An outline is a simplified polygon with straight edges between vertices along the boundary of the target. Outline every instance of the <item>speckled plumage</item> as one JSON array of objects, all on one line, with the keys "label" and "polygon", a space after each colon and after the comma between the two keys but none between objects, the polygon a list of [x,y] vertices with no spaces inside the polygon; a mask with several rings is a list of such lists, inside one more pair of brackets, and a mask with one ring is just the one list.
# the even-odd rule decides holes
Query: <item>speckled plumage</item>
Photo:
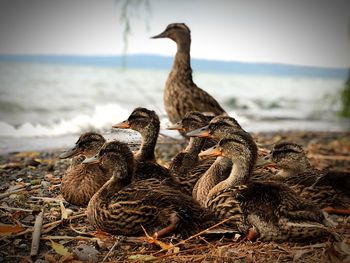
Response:
[{"label": "speckled plumage", "polygon": [[233,164],[231,172],[228,178],[222,181],[212,188],[207,195],[202,197],[202,200],[206,199],[205,206],[211,210],[218,217],[222,219],[232,217],[229,223],[240,232],[245,233],[249,228],[253,227],[258,231],[260,240],[281,242],[286,240],[291,241],[301,241],[312,240],[327,236],[332,236],[333,232],[327,228],[327,222],[321,210],[309,202],[301,198],[286,185],[274,182],[258,182],[249,180],[254,168],[257,155],[257,147],[251,137],[246,132],[237,130],[231,133],[231,136],[223,139],[214,147],[201,154],[206,155],[219,154],[227,158],[231,158]]},{"label": "speckled plumage", "polygon": [[73,158],[72,163],[66,172],[62,179],[61,186],[61,191],[62,195],[66,201],[72,204],[82,206],[87,205],[90,199],[104,184],[109,178],[109,176],[105,174],[97,164],[85,165],[81,163],[86,157],[90,157],[96,154],[105,142],[105,139],[100,134],[89,132],[81,135],[74,148],[61,154],[60,158]]},{"label": "speckled plumage", "polygon": [[139,107],[133,110],[128,119],[124,121],[117,124],[113,125],[114,128],[120,128],[124,129],[129,128],[135,130],[141,134],[142,140],[140,148],[135,154],[135,180],[152,178],[165,179],[169,178],[169,173],[168,169],[164,167],[157,163],[155,156],[155,148],[157,141],[160,127],[160,123],[158,115],[154,111]]},{"label": "speckled plumage", "polygon": [[[190,138],[189,142],[186,148],[175,156],[169,166],[169,171],[174,181],[178,183],[183,192],[189,195],[192,195],[192,191],[194,186],[202,174],[204,174],[209,168],[215,159],[213,158],[209,158],[200,160],[197,156],[207,141],[205,138]],[[171,129],[175,129],[186,133],[203,126],[208,124],[211,118],[199,112],[191,112],[193,111],[187,113],[183,119],[172,127]]]},{"label": "speckled plumage", "polygon": [[115,141],[105,145],[101,150],[98,157],[103,164],[105,170],[112,175],[111,179],[93,196],[89,203],[87,210],[88,221],[95,227],[104,231],[116,234],[129,235],[143,235],[142,225],[149,233],[157,233],[161,236],[173,232],[183,236],[187,236],[201,229],[214,222],[214,216],[204,210],[191,198],[175,188],[168,185],[166,181],[153,178],[142,180],[132,181],[134,159],[132,154],[126,144]]},{"label": "speckled plumage", "polygon": [[318,170],[311,166],[303,149],[300,145],[288,142],[281,142],[283,143],[276,144],[272,150],[270,156],[272,162],[276,163],[277,167],[280,171],[270,179],[287,184],[305,199],[310,200],[322,208],[330,207],[338,209],[350,209],[350,173],[337,171]]},{"label": "speckled plumage", "polygon": [[209,112],[215,115],[219,115],[225,113],[224,109],[220,105],[212,96],[205,91],[201,89],[193,82],[192,75],[192,71],[190,61],[190,50],[191,38],[189,29],[184,23],[175,23],[167,26],[164,32],[152,38],[169,38],[176,42],[177,46],[177,51],[171,71],[166,82],[163,97],[164,107],[169,119],[173,124],[184,118],[185,114],[190,111]]}]

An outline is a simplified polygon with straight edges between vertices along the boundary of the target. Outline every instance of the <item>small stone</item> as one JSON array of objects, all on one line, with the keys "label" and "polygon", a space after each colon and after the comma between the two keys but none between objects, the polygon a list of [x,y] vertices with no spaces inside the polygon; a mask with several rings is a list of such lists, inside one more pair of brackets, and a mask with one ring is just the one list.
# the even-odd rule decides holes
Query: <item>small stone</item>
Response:
[{"label": "small stone", "polygon": [[26,224],[30,223],[34,223],[32,222],[36,219],[35,218],[33,215],[29,215],[27,216],[21,220],[23,223],[28,223]]}]

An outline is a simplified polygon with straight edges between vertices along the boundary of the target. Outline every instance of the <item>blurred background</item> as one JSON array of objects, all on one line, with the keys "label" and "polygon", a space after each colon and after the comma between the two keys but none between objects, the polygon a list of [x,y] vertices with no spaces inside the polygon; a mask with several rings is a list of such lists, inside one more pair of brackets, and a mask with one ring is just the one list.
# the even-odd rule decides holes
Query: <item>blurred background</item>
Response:
[{"label": "blurred background", "polygon": [[293,1],[267,0],[260,1],[226,0],[213,1],[205,0],[182,0],[178,1],[158,0],[76,0],[64,1],[28,0],[1,0],[0,5],[0,152],[47,147],[63,147],[75,140],[80,133],[92,129],[108,133],[112,124],[125,119],[135,107],[142,106],[155,110],[160,115],[163,129],[167,124],[162,99],[164,85],[172,64],[176,49],[175,43],[168,39],[149,39],[153,35],[162,32],[169,23],[184,22],[190,27],[192,34],[191,57],[195,83],[214,96],[229,113],[238,120],[247,131],[313,130],[320,131],[350,131],[350,85],[349,81],[350,53],[349,27],[350,23],[350,1],[344,0],[329,1],[325,0]]}]

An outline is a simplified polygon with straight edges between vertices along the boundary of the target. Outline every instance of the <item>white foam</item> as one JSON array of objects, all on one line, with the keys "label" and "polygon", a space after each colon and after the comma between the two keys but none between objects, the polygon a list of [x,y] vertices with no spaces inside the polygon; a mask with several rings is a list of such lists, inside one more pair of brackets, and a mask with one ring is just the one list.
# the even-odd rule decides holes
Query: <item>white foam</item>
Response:
[{"label": "white foam", "polygon": [[100,105],[95,107],[92,115],[82,114],[70,119],[64,119],[56,123],[45,125],[39,124],[25,123],[17,127],[15,127],[5,122],[0,122],[0,136],[13,137],[26,137],[49,136],[56,136],[68,134],[76,134],[86,130],[99,130],[108,128],[116,122],[126,119],[130,113],[130,110],[123,108],[117,104],[108,104],[106,105]]}]

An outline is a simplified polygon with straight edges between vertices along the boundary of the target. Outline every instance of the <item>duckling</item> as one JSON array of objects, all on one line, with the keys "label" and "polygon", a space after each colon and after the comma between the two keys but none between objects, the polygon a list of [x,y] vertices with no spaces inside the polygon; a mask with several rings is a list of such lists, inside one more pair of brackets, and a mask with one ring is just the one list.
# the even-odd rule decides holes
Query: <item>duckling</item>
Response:
[{"label": "duckling", "polygon": [[86,157],[91,157],[95,155],[106,141],[102,135],[94,132],[88,132],[81,135],[73,148],[61,154],[58,158],[64,159],[69,158],[73,158],[72,162],[62,179],[61,186],[61,191],[62,195],[66,201],[74,205],[83,206],[87,205],[90,199],[93,195],[109,178],[98,165],[94,164],[87,165],[83,165],[82,162]]},{"label": "duckling", "polygon": [[168,38],[176,42],[177,46],[177,51],[171,72],[170,73],[166,82],[164,92],[163,99],[165,110],[171,123],[175,123],[184,118],[185,114],[189,111],[210,112],[216,115],[224,114],[226,112],[215,99],[205,91],[201,89],[193,82],[192,75],[192,71],[190,63],[190,48],[191,40],[190,29],[183,23],[174,23],[168,25],[166,29],[161,33],[151,38]]},{"label": "duckling", "polygon": [[168,169],[164,167],[157,163],[155,156],[155,148],[157,141],[160,128],[160,123],[158,115],[154,111],[139,107],[133,110],[128,119],[117,124],[113,125],[113,128],[130,129],[134,130],[140,133],[142,137],[141,147],[135,155],[136,165],[135,179],[143,179],[147,178],[154,177],[161,179],[165,179],[169,178],[169,173]]},{"label": "duckling", "polygon": [[326,170],[321,171],[314,168],[310,163],[303,148],[299,145],[295,143],[283,142],[274,146],[269,157],[276,165],[279,171],[272,179],[285,183],[291,187],[304,198],[312,201],[323,209],[329,213],[350,214],[350,174],[346,172],[338,172]]},{"label": "duckling", "polygon": [[[206,206],[206,198],[210,190],[216,185],[223,180],[227,178],[230,172],[232,167],[232,163],[231,159],[218,156],[212,165],[200,178],[195,185],[192,192],[192,197],[199,202],[202,206]],[[210,121],[208,125],[202,127],[187,133],[187,135],[192,137],[209,138],[216,140],[218,142],[222,138],[230,136],[231,132],[237,130],[243,131],[243,129],[235,118],[225,115],[220,115],[215,117]],[[212,176],[213,173],[217,176]]]},{"label": "duckling", "polygon": [[[228,178],[222,181],[212,188],[206,197],[206,207],[215,213],[217,217],[224,219],[231,217],[230,223],[234,226],[238,227],[238,231],[245,233],[249,233],[246,238],[253,239],[256,234],[260,234],[259,240],[281,242],[286,240],[293,241],[298,241],[315,240],[319,238],[328,236],[337,237],[327,226],[327,222],[323,212],[311,203],[303,199],[299,196],[286,185],[275,182],[253,182],[249,180],[255,165],[257,157],[257,146],[250,136],[246,132],[237,130],[231,133],[231,137],[223,138],[216,146],[201,153],[200,156],[221,156],[231,159],[233,164],[231,172]],[[210,175],[216,177],[214,173]]]},{"label": "duckling", "polygon": [[187,236],[200,229],[204,229],[213,222],[213,215],[203,209],[190,197],[173,187],[169,187],[164,181],[153,178],[135,181],[133,180],[135,159],[127,145],[118,141],[114,141],[105,144],[96,156],[86,160],[82,163],[92,163],[99,162],[110,178],[95,194],[91,199],[87,208],[87,216],[89,221],[94,227],[113,234],[124,235],[139,235],[143,233],[143,227],[150,233],[155,233],[154,236],[159,237],[166,235],[172,232],[183,236]]},{"label": "duckling", "polygon": [[[206,139],[202,138],[191,137],[187,146],[184,150],[176,155],[173,159],[169,167],[169,172],[173,179],[180,185],[180,189],[185,193],[191,196],[193,188],[197,181],[200,177],[211,165],[214,162],[215,158],[208,158],[199,160],[198,155],[201,150],[206,143]],[[212,117],[207,116],[199,112],[193,111],[186,113],[185,117],[179,122],[174,125],[166,129],[184,131],[182,132],[186,133],[203,126],[209,123],[209,122]]]}]

